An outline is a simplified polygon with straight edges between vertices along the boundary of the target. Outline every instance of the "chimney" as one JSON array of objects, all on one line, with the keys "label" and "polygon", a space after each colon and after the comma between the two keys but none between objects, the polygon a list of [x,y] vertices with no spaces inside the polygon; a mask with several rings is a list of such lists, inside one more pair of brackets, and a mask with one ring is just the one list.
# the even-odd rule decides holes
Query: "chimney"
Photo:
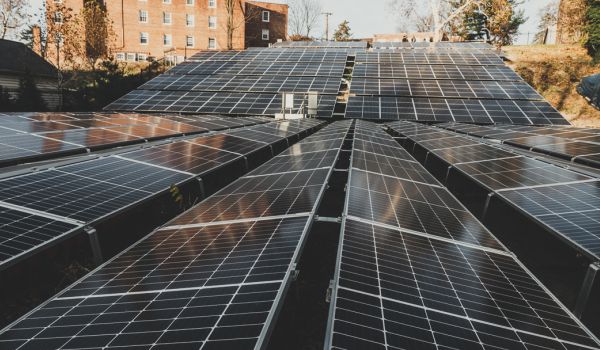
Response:
[{"label": "chimney", "polygon": [[40,26],[36,25],[32,26],[33,47],[33,51],[39,55],[43,57],[42,52],[41,33],[41,29]]}]

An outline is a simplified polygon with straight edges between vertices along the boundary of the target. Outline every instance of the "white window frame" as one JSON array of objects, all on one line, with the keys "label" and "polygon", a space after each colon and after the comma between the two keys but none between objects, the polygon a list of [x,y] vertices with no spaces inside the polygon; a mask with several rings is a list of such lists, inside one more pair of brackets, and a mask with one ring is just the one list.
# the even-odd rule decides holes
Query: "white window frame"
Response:
[{"label": "white window frame", "polygon": [[[140,45],[148,45],[149,43],[149,33],[145,32],[140,32]],[[142,42],[142,40],[145,36],[146,42],[144,42],[146,43]]]},{"label": "white window frame", "polygon": [[[186,38],[186,47],[189,48],[194,48],[195,46],[195,37],[190,35],[187,35]],[[190,40],[191,38],[191,46],[190,43],[189,38]]]},{"label": "white window frame", "polygon": [[186,5],[189,6],[194,6],[195,4],[195,0],[186,0]]},{"label": "white window frame", "polygon": [[[217,16],[208,16],[208,28],[211,29],[217,29]],[[214,19],[214,25],[211,25],[211,19]]]},{"label": "white window frame", "polygon": [[[208,49],[211,50],[216,50],[217,48],[217,42],[216,38],[208,38]],[[211,47],[211,42],[215,44]]]},{"label": "white window frame", "polygon": [[217,0],[207,0],[208,2],[208,8],[217,8]]},{"label": "white window frame", "polygon": [[194,27],[195,25],[195,16],[192,14],[186,14],[186,26],[189,27]]},{"label": "white window frame", "polygon": [[138,62],[142,62],[147,60],[147,54],[143,53],[138,53],[136,58]]},{"label": "white window frame", "polygon": [[128,53],[130,52],[126,53],[126,61],[136,61],[137,56],[136,53]]},{"label": "white window frame", "polygon": [[[163,12],[163,25],[172,25],[172,13],[170,12]],[[167,21],[168,18],[168,23]]]},{"label": "white window frame", "polygon": [[163,46],[167,47],[171,47],[172,45],[172,35],[170,34],[163,34]]},{"label": "white window frame", "polygon": [[[149,18],[147,10],[140,9],[138,12],[138,19],[140,23],[148,23]],[[144,16],[141,15],[144,14]]]},{"label": "white window frame", "polygon": [[54,13],[54,23],[61,24],[62,24],[64,20],[62,12],[57,11],[57,12]]},{"label": "white window frame", "polygon": [[162,3],[165,4],[170,4],[173,2],[170,0],[163,0]]},{"label": "white window frame", "polygon": [[263,41],[269,41],[270,39],[270,33],[269,29],[262,29],[262,34],[261,36]]},{"label": "white window frame", "polygon": [[121,52],[117,52],[119,53],[116,53],[115,58],[118,61],[124,61],[126,56],[125,57],[125,53]]},{"label": "white window frame", "polygon": [[[261,19],[262,17],[262,22],[270,22],[270,11],[263,11],[262,14]],[[265,16],[266,14],[266,18]]]}]

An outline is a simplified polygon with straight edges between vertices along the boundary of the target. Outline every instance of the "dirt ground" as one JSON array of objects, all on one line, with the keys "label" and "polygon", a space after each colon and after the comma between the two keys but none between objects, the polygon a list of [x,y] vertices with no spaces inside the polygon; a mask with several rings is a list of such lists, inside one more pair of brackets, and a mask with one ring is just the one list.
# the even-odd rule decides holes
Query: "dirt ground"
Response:
[{"label": "dirt ground", "polygon": [[511,46],[503,48],[509,60],[508,64],[549,101],[556,108],[565,115],[568,120],[575,126],[600,128],[600,112],[589,105],[576,91],[576,87],[582,78],[589,75],[600,73],[600,65],[593,65],[584,48],[577,46],[552,45],[548,46],[535,45],[533,46]]}]

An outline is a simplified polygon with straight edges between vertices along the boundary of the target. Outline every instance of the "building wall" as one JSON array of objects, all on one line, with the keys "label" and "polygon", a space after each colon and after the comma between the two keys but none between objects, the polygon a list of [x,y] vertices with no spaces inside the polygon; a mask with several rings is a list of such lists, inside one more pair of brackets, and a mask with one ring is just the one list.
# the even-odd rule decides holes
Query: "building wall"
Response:
[{"label": "building wall", "polygon": [[[178,61],[198,51],[209,49],[209,38],[214,38],[216,42],[215,50],[227,50],[227,17],[226,0],[216,0],[216,8],[209,8],[209,0],[194,0],[192,4],[187,4],[187,0],[155,0],[104,0],[112,23],[115,36],[114,50],[118,59],[133,60],[152,56],[158,59],[165,57],[177,57]],[[260,6],[273,12],[272,22],[268,23],[257,22],[245,23],[244,16],[246,5],[245,0],[235,0],[233,22],[234,31],[233,40],[233,49],[244,49],[246,42],[246,32],[255,33],[262,33],[263,27],[268,27],[275,35],[270,36],[269,42],[285,37],[287,30],[287,5],[260,3]],[[84,0],[63,0],[66,6],[72,8],[77,12],[81,9]],[[216,28],[209,29],[209,16],[215,16],[217,20]],[[194,19],[194,26],[186,26],[186,14],[193,15]],[[163,13],[171,13],[171,25],[163,23]],[[140,39],[141,33],[148,33],[148,44],[141,44]],[[144,23],[140,21],[140,10],[146,11],[148,20]],[[171,45],[164,45],[163,35],[171,35]],[[193,37],[194,41],[193,47],[186,47],[187,36]],[[250,30],[249,25],[255,25],[261,28]],[[269,44],[260,42],[261,46]]]},{"label": "building wall", "polygon": [[[245,32],[245,43],[246,47],[265,47],[280,40],[286,40],[288,29],[288,5],[252,1],[246,2],[246,12],[248,19]],[[269,22],[263,21],[263,11],[269,11]],[[268,30],[268,40],[263,39],[263,30]]]}]

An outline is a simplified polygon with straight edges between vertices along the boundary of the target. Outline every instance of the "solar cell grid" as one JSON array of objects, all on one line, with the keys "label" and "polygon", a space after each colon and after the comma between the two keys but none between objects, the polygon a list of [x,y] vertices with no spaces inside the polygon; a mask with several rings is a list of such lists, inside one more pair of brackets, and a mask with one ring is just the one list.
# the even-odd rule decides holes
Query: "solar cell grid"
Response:
[{"label": "solar cell grid", "polygon": [[18,210],[8,208],[0,206],[0,270],[4,269],[10,261],[11,261],[33,251],[49,241],[66,236],[82,228],[74,224],[65,222]]},{"label": "solar cell grid", "polygon": [[547,163],[526,157],[514,157],[516,158],[501,159],[465,164],[458,164],[456,168],[472,177],[492,190],[496,190],[508,188],[514,188],[572,182],[586,180],[590,179],[590,177]]},{"label": "solar cell grid", "polygon": [[471,213],[466,210],[448,191],[442,188],[384,176],[353,169],[351,172],[347,200],[347,212],[349,216],[421,233],[501,250],[503,249],[500,244]]},{"label": "solar cell grid", "polygon": [[85,151],[85,147],[74,144],[60,141],[49,138],[28,134],[17,134],[4,136],[0,140],[0,164],[13,162],[19,159],[28,159],[42,157],[49,157],[57,155],[62,155],[72,153],[81,153]]},{"label": "solar cell grid", "polygon": [[213,196],[209,198],[171,222],[171,225],[184,225],[234,220],[238,220],[285,215],[292,215],[312,212],[323,190],[323,187],[329,176],[330,169],[318,169],[291,173],[242,178],[222,190]]},{"label": "solar cell grid", "polygon": [[61,167],[51,170],[37,172],[0,180],[0,201],[85,222],[95,221],[147,198],[154,194],[167,189],[174,184],[179,184],[190,179],[190,175],[169,170],[141,164],[114,157],[108,157]]},{"label": "solar cell grid", "polygon": [[596,259],[600,258],[600,235],[597,229],[600,219],[600,186],[598,182],[586,182],[569,184],[503,191],[498,194],[507,200],[567,240]]},{"label": "solar cell grid", "polygon": [[224,164],[240,159],[240,155],[226,151],[212,148],[188,142],[176,142],[165,145],[139,150],[119,155],[120,157],[147,163],[194,174],[200,175]]},{"label": "solar cell grid", "polygon": [[354,150],[352,157],[352,165],[354,168],[370,172],[398,178],[417,182],[440,185],[439,184],[436,179],[416,162],[393,157],[388,157],[380,155],[367,153],[358,150]]},{"label": "solar cell grid", "polygon": [[520,349],[598,347],[597,341],[582,329],[581,325],[562,307],[510,256],[413,235],[346,219],[342,238],[337,277],[328,338],[332,348],[360,349],[412,349],[416,348],[439,349],[454,348],[465,349],[503,348]]},{"label": "solar cell grid", "polygon": [[307,153],[286,155],[281,155],[272,159],[257,169],[248,174],[248,176],[254,176],[270,174],[283,173],[330,167],[334,166],[337,159],[339,151],[336,149],[331,149],[331,150]]},{"label": "solar cell grid", "polygon": [[242,155],[246,155],[254,152],[258,150],[269,146],[266,142],[256,141],[238,137],[228,134],[218,134],[204,137],[200,137],[186,140],[187,142],[212,148],[218,150],[222,150]]},{"label": "solar cell grid", "polygon": [[[292,263],[297,255],[299,243],[303,237],[308,217],[193,228],[192,229],[159,231],[138,244],[18,323],[0,337],[0,345],[34,347],[38,345],[67,348],[80,347],[149,347],[164,348],[189,347],[211,349],[260,347],[282,295],[283,288],[287,284]],[[108,294],[99,294],[108,291],[126,291]],[[174,286],[187,286],[179,290]]]}]

